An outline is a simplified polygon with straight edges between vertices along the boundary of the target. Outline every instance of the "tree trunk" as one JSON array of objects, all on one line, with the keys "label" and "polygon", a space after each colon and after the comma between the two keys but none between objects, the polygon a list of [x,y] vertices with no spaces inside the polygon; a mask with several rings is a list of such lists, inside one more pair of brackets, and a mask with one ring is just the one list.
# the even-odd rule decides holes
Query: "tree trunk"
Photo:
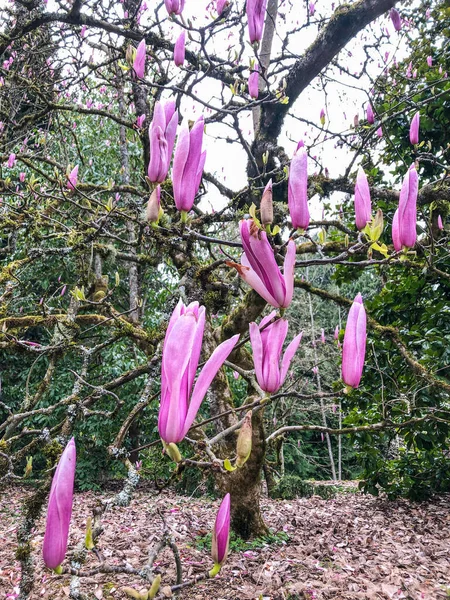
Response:
[{"label": "tree trunk", "polygon": [[[223,494],[229,492],[231,497],[231,522],[232,528],[241,538],[246,539],[263,535],[267,533],[268,529],[264,522],[260,509],[261,477],[266,448],[263,424],[263,410],[253,415],[252,422],[253,431],[252,436],[252,450],[249,458],[243,467],[233,472],[219,475],[218,480],[218,486]],[[235,450],[234,444],[229,444],[228,447]]]}]

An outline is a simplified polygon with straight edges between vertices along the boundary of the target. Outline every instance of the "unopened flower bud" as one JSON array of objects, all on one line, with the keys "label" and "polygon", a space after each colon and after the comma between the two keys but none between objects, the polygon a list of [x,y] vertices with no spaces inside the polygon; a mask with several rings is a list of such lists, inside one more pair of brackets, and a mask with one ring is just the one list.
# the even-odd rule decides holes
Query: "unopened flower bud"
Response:
[{"label": "unopened flower bud", "polygon": [[384,226],[383,213],[381,209],[378,209],[375,216],[373,220],[372,231],[372,235],[374,240],[377,241],[380,237],[383,231]]},{"label": "unopened flower bud", "polygon": [[136,56],[136,49],[131,45],[129,45],[126,50],[126,54],[125,55],[127,64],[131,67],[132,67]]},{"label": "unopened flower bud", "polygon": [[182,458],[181,453],[180,453],[178,448],[175,443],[174,444],[173,442],[166,445],[165,448],[168,455],[173,461],[178,463],[181,462]]},{"label": "unopened flower bud", "polygon": [[149,590],[148,597],[151,600],[155,598],[159,590],[160,585],[161,581],[161,576],[162,575],[158,574],[153,581],[151,586]]},{"label": "unopened flower bud", "polygon": [[324,126],[326,121],[325,111],[323,107],[320,112],[320,122],[322,126]]},{"label": "unopened flower bud", "polygon": [[161,188],[159,184],[151,194],[147,204],[146,211],[146,217],[148,222],[153,223],[157,223],[161,217],[162,211],[160,203]]},{"label": "unopened flower bud", "polygon": [[260,205],[261,218],[262,226],[271,225],[273,221],[273,202],[272,183],[271,179],[266,186],[263,193]]},{"label": "unopened flower bud", "polygon": [[140,600],[140,594],[138,591],[131,587],[126,586],[121,588],[121,591],[127,595],[129,597],[133,598],[137,600]]},{"label": "unopened flower bud", "polygon": [[242,467],[248,459],[251,453],[252,445],[252,412],[251,410],[247,412],[245,417],[238,436],[237,443],[236,451],[237,455],[236,466],[238,467]]}]

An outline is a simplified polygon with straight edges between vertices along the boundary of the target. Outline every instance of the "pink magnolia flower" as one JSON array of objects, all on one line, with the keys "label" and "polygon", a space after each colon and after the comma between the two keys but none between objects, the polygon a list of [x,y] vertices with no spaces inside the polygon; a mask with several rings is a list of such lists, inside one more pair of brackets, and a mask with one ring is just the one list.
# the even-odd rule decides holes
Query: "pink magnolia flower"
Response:
[{"label": "pink magnolia flower", "polygon": [[216,9],[218,15],[219,17],[222,13],[225,7],[228,3],[228,0],[217,0]]},{"label": "pink magnolia flower", "polygon": [[294,156],[291,161],[289,172],[288,189],[288,206],[293,228],[307,229],[309,225],[310,219],[308,204],[308,193],[307,152],[303,146],[303,142],[300,141]]},{"label": "pink magnolia flower", "polygon": [[340,329],[338,324],[335,329],[334,335],[334,339],[337,340],[339,339],[339,335]]},{"label": "pink magnolia flower", "polygon": [[68,176],[67,189],[71,190],[75,190],[75,189],[77,185],[78,177],[78,171],[79,167],[77,164],[72,170]]},{"label": "pink magnolia flower", "polygon": [[362,167],[359,167],[356,180],[354,201],[356,228],[361,231],[371,219],[371,201],[369,185],[366,175]]},{"label": "pink magnolia flower", "polygon": [[267,302],[275,308],[286,308],[292,300],[294,283],[294,273],[296,250],[294,241],[289,241],[284,261],[284,274],[281,273],[275,259],[274,252],[267,238],[267,234],[256,226],[252,219],[240,221],[240,231],[244,252],[241,258],[241,265],[228,261],[228,265],[234,267],[242,278]]},{"label": "pink magnolia flower", "polygon": [[259,94],[259,90],[258,86],[259,80],[259,66],[256,62],[248,79],[248,87],[249,93],[252,98],[257,99]]},{"label": "pink magnolia flower", "polygon": [[76,450],[74,437],[68,443],[60,459],[52,481],[48,505],[46,526],[43,544],[43,558],[47,567],[51,569],[56,569],[63,561],[66,553],[69,529],[71,517],[76,460]]},{"label": "pink magnolia flower", "polygon": [[146,118],[146,115],[144,114],[137,116],[136,123],[138,128],[142,128],[144,122]]},{"label": "pink magnolia flower", "polygon": [[227,557],[229,545],[230,527],[230,494],[227,493],[222,501],[217,514],[212,536],[211,553],[215,565],[222,565],[225,561]]},{"label": "pink magnolia flower", "polygon": [[220,368],[234,347],[240,335],[236,335],[218,346],[206,363],[200,373],[194,386],[194,380],[200,357],[205,321],[205,307],[199,306],[199,302],[193,302],[186,307],[180,300],[173,313],[168,325],[163,347],[161,374],[161,400],[158,421],[159,434],[166,444],[179,442],[185,437],[195,418],[208,388]]},{"label": "pink magnolia flower", "polygon": [[377,136],[381,138],[383,135],[383,131],[381,125],[377,130],[376,132]]},{"label": "pink magnolia flower", "polygon": [[200,185],[201,179],[206,158],[206,151],[202,152],[202,147],[204,127],[204,119],[201,115],[189,132],[187,124],[182,127],[178,137],[177,144],[175,151],[172,175],[174,197],[176,206],[178,210],[187,212],[191,210]]},{"label": "pink magnolia flower", "polygon": [[24,172],[20,172],[19,176],[19,180],[20,182],[24,182],[26,177],[26,173]]},{"label": "pink magnolia flower", "polygon": [[433,59],[432,56],[428,56],[427,59],[427,63],[430,68],[431,68],[433,63]]},{"label": "pink magnolia flower", "polygon": [[415,145],[419,143],[419,128],[420,116],[420,112],[417,112],[413,117],[410,124],[410,130],[409,134],[410,138],[411,145]]},{"label": "pink magnolia flower", "polygon": [[310,16],[314,16],[315,12],[315,6],[314,2],[310,2],[309,5],[309,14]]},{"label": "pink magnolia flower", "polygon": [[180,34],[175,43],[174,48],[174,61],[175,65],[179,67],[183,65],[185,60],[185,30],[182,30],[181,34]]},{"label": "pink magnolia flower", "polygon": [[441,215],[438,215],[437,221],[437,225],[439,230],[443,230],[444,228],[444,227]]},{"label": "pink magnolia flower", "polygon": [[184,8],[185,2],[185,0],[164,0],[166,8],[169,14],[170,15],[174,14],[179,16],[182,12]]},{"label": "pink magnolia flower", "polygon": [[392,239],[394,248],[396,252],[400,252],[402,249],[402,245],[400,241],[399,232],[398,213],[398,209],[397,209],[394,214],[393,218],[392,227]]},{"label": "pink magnolia flower", "polygon": [[398,210],[398,239],[402,247],[412,248],[415,244],[417,235],[416,233],[417,213],[418,179],[418,175],[413,162],[404,180],[400,194]]},{"label": "pink magnolia flower", "polygon": [[355,298],[349,312],[345,332],[343,346],[342,369],[342,378],[345,384],[354,388],[358,387],[360,382],[364,365],[366,346],[366,315],[361,294],[358,294]]},{"label": "pink magnolia flower", "polygon": [[162,183],[166,178],[168,173],[173,150],[178,122],[178,111],[175,110],[175,101],[169,101],[164,104],[160,102],[156,102],[153,115],[153,119],[149,128],[150,152],[150,159],[148,167],[148,177],[151,182],[156,183]]},{"label": "pink magnolia flower", "polygon": [[393,24],[394,28],[396,31],[400,31],[402,26],[401,18],[399,13],[395,8],[391,8],[390,13],[390,17]]},{"label": "pink magnolia flower", "polygon": [[16,155],[13,153],[12,152],[9,156],[7,164],[8,169],[9,168],[13,168],[14,165],[16,161]]},{"label": "pink magnolia flower", "polygon": [[323,327],[321,330],[321,341],[324,345],[326,342],[325,333]]},{"label": "pink magnolia flower", "polygon": [[288,330],[288,321],[282,318],[277,320],[273,323],[269,324],[276,315],[276,311],[272,311],[267,317],[263,318],[259,326],[255,323],[250,323],[250,338],[252,346],[256,378],[261,389],[269,393],[276,393],[284,383],[292,359],[300,343],[302,336],[302,332],[298,335],[290,342],[282,358],[282,349]]},{"label": "pink magnolia flower", "polygon": [[144,38],[139,44],[137,48],[135,58],[133,64],[133,69],[137,77],[141,79],[144,77],[145,71],[146,49],[146,44]]},{"label": "pink magnolia flower", "polygon": [[251,44],[258,42],[262,39],[262,35],[267,4],[267,0],[247,0],[246,6],[246,10],[248,21],[248,26],[250,41]]},{"label": "pink magnolia flower", "polygon": [[366,115],[368,123],[370,124],[374,124],[375,120],[372,106],[370,102],[367,105],[366,111]]}]

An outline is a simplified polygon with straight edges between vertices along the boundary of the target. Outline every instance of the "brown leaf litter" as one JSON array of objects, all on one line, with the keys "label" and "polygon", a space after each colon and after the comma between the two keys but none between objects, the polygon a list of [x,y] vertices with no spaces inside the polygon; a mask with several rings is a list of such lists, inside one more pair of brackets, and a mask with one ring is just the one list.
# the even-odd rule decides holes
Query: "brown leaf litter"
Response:
[{"label": "brown leaf litter", "polygon": [[[317,497],[284,501],[262,498],[262,509],[266,522],[273,531],[282,531],[289,535],[289,541],[279,545],[268,545],[232,553],[218,576],[183,591],[179,597],[185,600],[388,600],[435,600],[450,597],[450,494],[419,504],[403,501],[391,502],[385,499],[351,493],[327,501]],[[145,565],[150,547],[161,538],[163,526],[159,513],[163,514],[180,551],[184,580],[203,573],[212,567],[209,551],[196,549],[196,538],[206,535],[212,528],[219,503],[206,498],[196,499],[165,492],[139,491],[128,508],[114,507],[104,514],[104,530],[97,547],[107,563],[117,565],[127,564],[139,570]],[[0,501],[0,599],[11,600],[17,597],[20,576],[19,563],[15,560],[16,532],[20,519],[20,504],[29,492],[14,488],[2,493]],[[36,584],[32,599],[66,600],[69,596],[70,577],[52,575],[43,565],[41,552],[45,521],[42,517],[35,530],[32,541],[36,560]],[[126,597],[121,590],[122,586],[142,587],[142,580],[126,574],[99,574],[81,579],[81,590],[100,600],[120,600]],[[111,494],[80,493],[75,495],[68,554],[84,537],[86,520],[98,500]],[[162,576],[162,586],[174,584],[176,573],[171,550],[165,549],[153,565]],[[93,568],[98,565],[98,559],[92,552],[84,568]]]}]

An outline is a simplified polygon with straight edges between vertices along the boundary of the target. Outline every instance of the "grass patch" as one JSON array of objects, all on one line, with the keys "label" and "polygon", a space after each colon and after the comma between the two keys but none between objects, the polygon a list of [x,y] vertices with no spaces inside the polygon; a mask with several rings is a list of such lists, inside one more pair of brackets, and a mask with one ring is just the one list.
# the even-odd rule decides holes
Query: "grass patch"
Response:
[{"label": "grass patch", "polygon": [[[244,540],[238,536],[233,532],[231,531],[229,548],[231,552],[240,552],[250,550],[260,550],[272,546],[278,546],[286,544],[290,539],[289,535],[282,531],[278,532],[269,531],[267,535],[255,538],[251,540]],[[209,551],[211,548],[212,534],[210,533],[204,536],[200,536],[195,539],[195,548],[202,551]]]}]

